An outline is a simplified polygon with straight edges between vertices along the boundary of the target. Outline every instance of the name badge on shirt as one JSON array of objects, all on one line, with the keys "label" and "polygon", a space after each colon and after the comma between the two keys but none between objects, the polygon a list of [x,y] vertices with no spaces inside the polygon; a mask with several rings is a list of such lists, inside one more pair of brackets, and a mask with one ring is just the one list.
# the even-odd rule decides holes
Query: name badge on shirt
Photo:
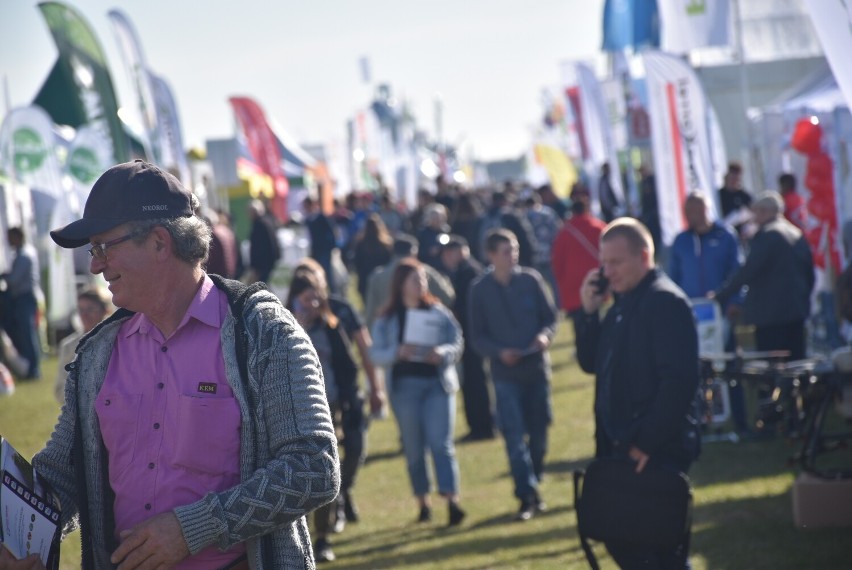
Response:
[{"label": "name badge on shirt", "polygon": [[217,383],[201,382],[198,385],[198,393],[215,394],[217,391]]}]

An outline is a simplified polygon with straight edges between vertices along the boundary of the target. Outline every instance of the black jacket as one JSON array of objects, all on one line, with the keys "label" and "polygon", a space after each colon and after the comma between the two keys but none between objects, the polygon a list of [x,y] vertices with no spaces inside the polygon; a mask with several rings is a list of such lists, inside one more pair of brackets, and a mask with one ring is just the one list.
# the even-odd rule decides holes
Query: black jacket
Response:
[{"label": "black jacket", "polygon": [[578,319],[576,340],[578,360],[583,370],[597,375],[595,405],[597,457],[624,454],[633,445],[650,455],[651,461],[675,465],[685,470],[697,456],[699,444],[694,409],[699,378],[698,341],[694,317],[688,300],[683,292],[660,270],[654,269],[647,274],[633,290],[620,296],[601,322],[596,313]]},{"label": "black jacket", "polygon": [[744,265],[717,291],[716,296],[723,305],[745,285],[748,289],[743,307],[745,321],[758,326],[782,324],[804,321],[810,313],[810,297],[815,279],[810,247],[801,231],[781,216],[762,226],[752,239],[748,256]]},{"label": "black jacket", "polygon": [[455,271],[450,271],[442,266],[441,268],[445,275],[450,279],[456,294],[456,298],[452,308],[454,315],[461,326],[466,337],[467,335],[469,324],[468,296],[471,284],[480,276],[483,274],[483,268],[474,258],[463,259],[458,267]]}]

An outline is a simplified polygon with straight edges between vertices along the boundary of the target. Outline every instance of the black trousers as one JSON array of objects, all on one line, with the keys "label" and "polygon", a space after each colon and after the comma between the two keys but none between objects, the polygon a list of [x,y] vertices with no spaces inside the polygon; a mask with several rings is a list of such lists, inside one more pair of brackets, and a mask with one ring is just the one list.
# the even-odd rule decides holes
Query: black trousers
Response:
[{"label": "black trousers", "polygon": [[[348,399],[344,405],[332,405],[332,417],[336,427],[339,426],[342,432],[340,464],[341,472],[341,494],[348,493],[355,483],[358,471],[364,462],[367,450],[366,445],[367,417],[364,411],[364,398],[359,394]],[[314,520],[316,534],[320,537],[326,536],[334,520],[337,507],[341,497],[339,494],[338,499],[319,508],[315,511]]]},{"label": "black trousers", "polygon": [[494,437],[494,422],[493,399],[489,389],[488,380],[484,366],[484,359],[471,348],[465,347],[462,359],[462,391],[464,403],[464,410],[470,433],[474,437]]}]

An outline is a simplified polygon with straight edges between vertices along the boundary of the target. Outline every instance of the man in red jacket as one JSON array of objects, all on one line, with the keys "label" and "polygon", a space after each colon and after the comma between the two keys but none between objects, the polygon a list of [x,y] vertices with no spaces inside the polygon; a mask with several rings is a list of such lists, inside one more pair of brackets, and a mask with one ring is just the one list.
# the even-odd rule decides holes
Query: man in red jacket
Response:
[{"label": "man in red jacket", "polygon": [[590,193],[583,183],[576,183],[570,196],[572,216],[566,220],[553,243],[551,255],[553,273],[559,288],[559,297],[562,310],[568,315],[573,317],[582,308],[579,291],[585,276],[594,268],[598,266],[598,256],[599,238],[606,223],[590,214]]}]

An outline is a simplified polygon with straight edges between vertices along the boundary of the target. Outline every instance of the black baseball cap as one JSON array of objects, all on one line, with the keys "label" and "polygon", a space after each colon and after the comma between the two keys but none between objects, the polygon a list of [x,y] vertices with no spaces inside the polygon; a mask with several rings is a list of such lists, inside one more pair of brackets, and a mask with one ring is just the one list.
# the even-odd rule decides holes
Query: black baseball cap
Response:
[{"label": "black baseball cap", "polygon": [[176,177],[154,165],[141,160],[115,165],[102,174],[95,183],[86,201],[83,218],[50,232],[51,238],[62,248],[75,248],[88,244],[91,236],[101,233],[128,222],[148,219],[188,217],[193,215],[191,194]]}]

